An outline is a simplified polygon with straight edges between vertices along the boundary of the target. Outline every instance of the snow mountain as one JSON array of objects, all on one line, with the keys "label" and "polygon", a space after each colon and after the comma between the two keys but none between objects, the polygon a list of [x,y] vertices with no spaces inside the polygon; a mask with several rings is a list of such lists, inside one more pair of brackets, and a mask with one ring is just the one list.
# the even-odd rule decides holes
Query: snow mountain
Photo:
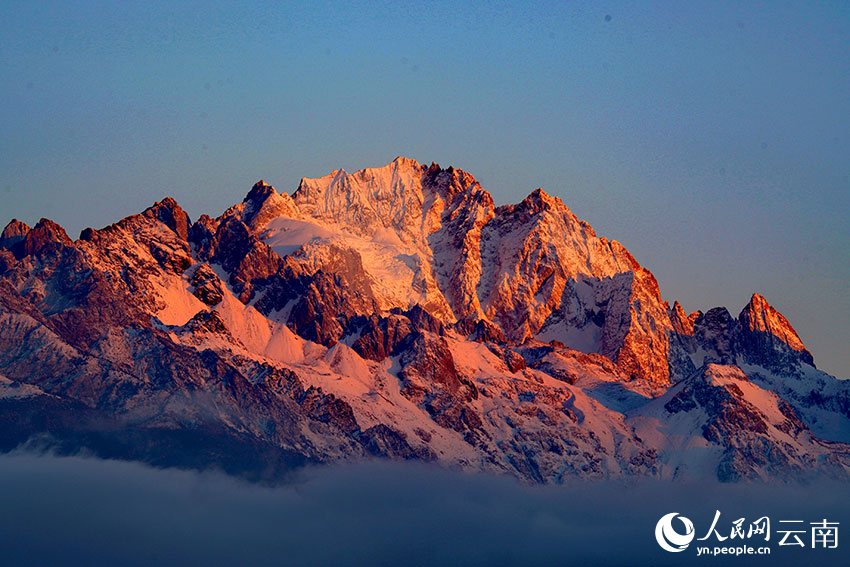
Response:
[{"label": "snow mountain", "polygon": [[171,197],[103,229],[85,229],[74,242],[57,224],[44,218],[33,228],[13,219],[0,236],[0,449],[7,451],[22,446],[148,462],[157,466],[214,467],[255,479],[277,479],[299,465],[380,458],[434,461],[446,467],[509,474],[533,482],[636,476],[667,478],[716,476],[722,480],[794,478],[818,473],[847,479],[850,472],[850,383],[822,373],[790,324],[757,293],[735,318],[724,307],[688,314],[662,300],[657,281],[620,243],[600,237],[557,198],[537,189],[518,204],[495,207],[491,196],[466,172],[400,157],[385,166],[303,180],[291,196],[258,181],[244,199],[215,218],[203,215],[194,223]]}]

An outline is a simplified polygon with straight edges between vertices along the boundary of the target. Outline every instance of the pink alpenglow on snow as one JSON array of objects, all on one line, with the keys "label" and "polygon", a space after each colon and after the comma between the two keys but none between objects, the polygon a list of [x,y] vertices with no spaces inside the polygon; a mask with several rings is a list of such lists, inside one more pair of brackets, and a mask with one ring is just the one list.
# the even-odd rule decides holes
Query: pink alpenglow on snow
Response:
[{"label": "pink alpenglow on snow", "polygon": [[617,477],[768,479],[825,474],[847,479],[850,466],[850,386],[820,371],[788,321],[756,293],[736,319],[723,307],[686,314],[679,303],[663,301],[658,281],[619,242],[601,237],[558,198],[538,188],[518,204],[495,207],[493,199],[469,173],[400,157],[385,166],[303,180],[290,196],[259,180],[243,200],[214,218],[204,215],[194,222],[171,197],[103,229],[87,229],[73,242],[58,225],[43,219],[32,229],[13,219],[0,238],[0,404],[5,448],[48,433],[58,447],[176,466],[215,467],[252,478],[278,478],[302,464],[383,459],[416,459],[461,469],[513,475],[532,482],[561,482],[570,477],[598,479]]}]

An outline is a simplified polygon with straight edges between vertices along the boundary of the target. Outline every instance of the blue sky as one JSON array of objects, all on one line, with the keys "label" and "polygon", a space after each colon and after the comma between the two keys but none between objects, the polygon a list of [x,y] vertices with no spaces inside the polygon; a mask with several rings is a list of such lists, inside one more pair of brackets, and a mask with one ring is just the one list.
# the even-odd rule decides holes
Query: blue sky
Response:
[{"label": "blue sky", "polygon": [[302,178],[384,164],[401,155],[470,171],[500,204],[518,201],[538,186],[557,196],[602,235],[621,241],[659,280],[663,296],[690,311],[726,304],[735,316],[755,290],[787,316],[824,370],[850,378],[850,222],[850,5],[843,3],[650,3],[456,3],[279,3],[242,5],[219,2],[49,3],[1,2],[0,8],[0,224],[15,216],[31,224],[43,216],[55,219],[75,238],[84,226],[103,226],[171,194],[195,218],[204,212],[215,216],[242,197],[260,177],[289,193]]}]

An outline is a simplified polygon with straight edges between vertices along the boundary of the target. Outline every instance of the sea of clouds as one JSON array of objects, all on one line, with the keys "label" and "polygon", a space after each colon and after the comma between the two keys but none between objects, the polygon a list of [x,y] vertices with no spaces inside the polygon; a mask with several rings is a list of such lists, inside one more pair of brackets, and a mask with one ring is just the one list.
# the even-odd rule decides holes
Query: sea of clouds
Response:
[{"label": "sea of clouds", "polygon": [[[256,485],[218,473],[157,469],[132,463],[17,453],[0,457],[0,547],[5,565],[621,565],[846,565],[850,559],[850,539],[844,544],[844,533],[850,536],[850,485],[828,481],[799,484],[721,484],[713,482],[621,482],[571,483],[560,486],[528,486],[507,478],[465,474],[420,464],[378,463],[306,469],[280,486]],[[692,520],[698,538],[706,534],[717,509],[722,512],[718,527],[728,535],[733,521],[743,516],[748,523],[766,514],[773,521],[769,557],[697,557],[695,542],[683,553],[668,553],[657,545],[653,531],[661,516],[674,511]],[[820,550],[806,549],[778,547],[778,520],[804,520],[807,524],[823,519],[840,522],[838,549]],[[712,536],[709,545],[759,545],[759,540],[720,543]]]}]

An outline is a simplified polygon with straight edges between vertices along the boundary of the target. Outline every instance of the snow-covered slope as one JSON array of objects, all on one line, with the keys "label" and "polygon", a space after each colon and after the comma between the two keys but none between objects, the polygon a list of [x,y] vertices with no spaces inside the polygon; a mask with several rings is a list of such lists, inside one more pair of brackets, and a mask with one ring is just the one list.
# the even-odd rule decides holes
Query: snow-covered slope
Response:
[{"label": "snow-covered slope", "polygon": [[684,381],[671,388],[662,396],[632,411],[629,416],[636,433],[658,452],[663,474],[699,476],[715,471],[721,480],[795,478],[817,470],[842,477],[845,473],[848,446],[840,446],[817,438],[789,404],[774,392],[757,385],[737,366],[709,364]]},{"label": "snow-covered slope", "polygon": [[507,473],[537,482],[559,482],[570,476],[597,478],[638,475],[663,477],[716,475],[725,480],[795,476],[817,472],[847,477],[850,424],[849,384],[820,372],[790,324],[757,293],[736,319],[724,307],[690,314],[661,300],[658,282],[620,243],[600,237],[557,198],[537,189],[520,203],[496,208],[490,195],[465,171],[399,158],[385,166],[303,180],[291,197],[259,181],[242,201],[214,219],[204,215],[195,222],[170,198],[101,230],[87,229],[73,242],[57,224],[43,218],[34,228],[13,220],[0,235],[0,414],[9,426],[0,446],[8,449],[37,437],[51,447],[181,466],[217,466],[254,477],[276,477],[297,464],[376,457],[435,460],[447,466]]},{"label": "snow-covered slope", "polygon": [[624,375],[664,385],[669,382],[667,345],[671,324],[654,278],[617,242],[597,237],[590,226],[576,217],[560,200],[538,189],[518,205],[495,208],[492,199],[469,174],[459,170],[423,166],[407,158],[398,158],[384,167],[364,169],[350,175],[341,169],[319,179],[303,179],[291,199],[260,182],[243,204],[224,214],[238,217],[280,256],[290,256],[312,272],[327,266],[337,250],[349,250],[358,257],[369,289],[379,310],[408,309],[418,304],[445,323],[486,321],[514,342],[539,337],[558,340],[585,351],[602,353],[618,363]]}]

